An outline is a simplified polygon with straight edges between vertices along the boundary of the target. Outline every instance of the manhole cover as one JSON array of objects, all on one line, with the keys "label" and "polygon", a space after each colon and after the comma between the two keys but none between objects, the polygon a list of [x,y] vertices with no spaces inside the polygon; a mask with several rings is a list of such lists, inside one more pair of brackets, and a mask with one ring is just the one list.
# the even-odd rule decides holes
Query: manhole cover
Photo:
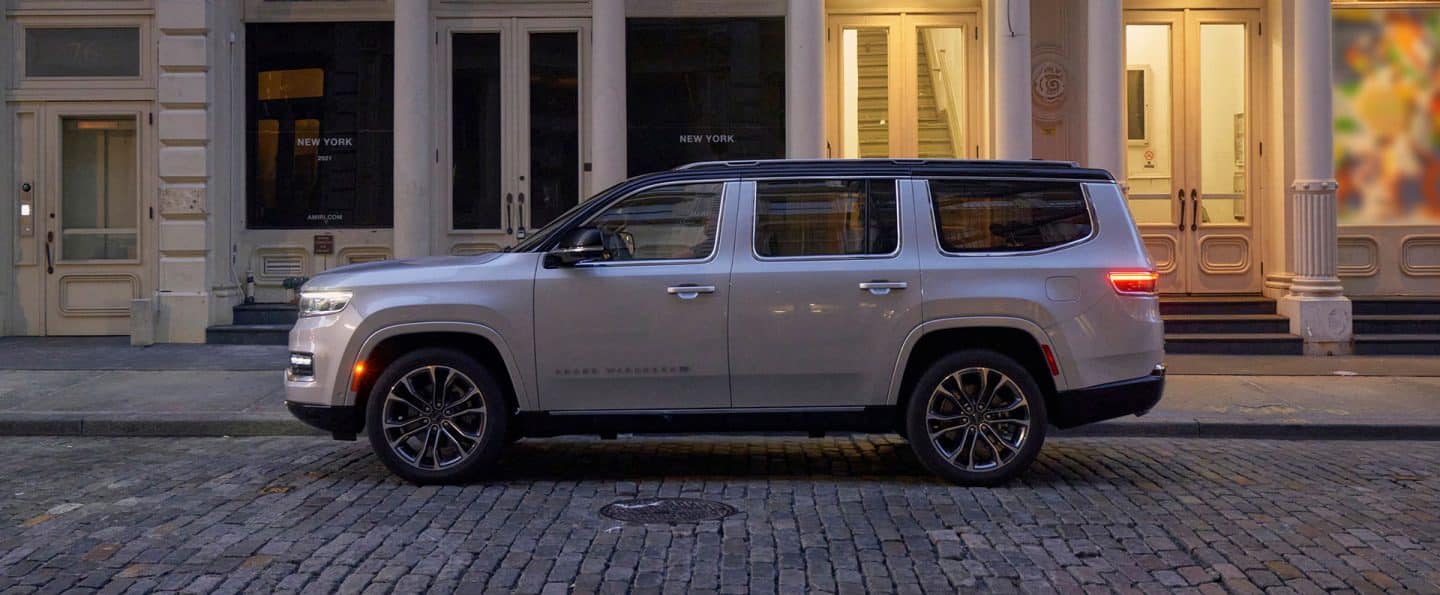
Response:
[{"label": "manhole cover", "polygon": [[720,519],[735,513],[736,509],[723,503],[706,500],[686,498],[644,498],[614,502],[604,507],[600,511],[603,516],[622,521],[649,524],[666,524],[689,523]]}]

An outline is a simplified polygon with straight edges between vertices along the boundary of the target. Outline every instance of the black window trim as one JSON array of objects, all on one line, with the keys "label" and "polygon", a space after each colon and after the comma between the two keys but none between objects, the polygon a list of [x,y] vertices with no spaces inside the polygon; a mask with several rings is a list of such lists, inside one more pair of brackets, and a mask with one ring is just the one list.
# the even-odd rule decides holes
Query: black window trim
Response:
[{"label": "black window trim", "polygon": [[671,186],[683,186],[703,184],[721,184],[721,189],[715,238],[709,255],[703,258],[679,259],[654,259],[615,261],[586,261],[576,264],[574,268],[607,268],[612,267],[705,264],[713,262],[720,255],[720,247],[724,233],[725,213],[729,194],[739,188],[737,180],[729,178],[715,179],[674,180],[643,186],[606,202],[604,206],[567,224],[565,230],[557,229],[556,232],[563,235],[571,230],[584,227],[619,203],[648,191]]},{"label": "black window trim", "polygon": [[[930,222],[929,226],[938,252],[946,257],[993,257],[1042,255],[1070,248],[1093,240],[1099,234],[1099,220],[1096,214],[1088,186],[1091,182],[1053,178],[961,176],[915,176],[914,180],[923,186]],[[940,224],[930,184],[931,179],[940,180],[954,180],[980,182],[1022,182],[1073,183],[1079,186],[1090,222],[1090,232],[1086,236],[1060,244],[1033,250],[975,251],[957,252],[946,250],[940,236]]]},{"label": "black window trim", "polygon": [[[746,178],[743,181],[752,183],[748,203],[751,208],[751,234],[748,241],[751,257],[761,262],[858,260],[878,260],[899,258],[904,250],[905,239],[903,215],[905,211],[902,203],[906,202],[902,195],[900,182],[914,178],[902,175],[858,175],[828,176],[822,175],[810,175]],[[896,234],[896,246],[891,252],[883,254],[860,254],[781,256],[761,256],[755,246],[758,238],[758,183],[762,182],[791,180],[827,181],[838,180],[890,180],[895,184]]]}]

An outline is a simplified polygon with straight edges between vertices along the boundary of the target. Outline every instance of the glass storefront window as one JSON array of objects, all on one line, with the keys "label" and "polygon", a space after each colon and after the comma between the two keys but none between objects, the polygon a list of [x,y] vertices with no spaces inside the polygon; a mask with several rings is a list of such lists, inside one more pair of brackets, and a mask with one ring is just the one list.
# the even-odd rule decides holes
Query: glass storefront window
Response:
[{"label": "glass storefront window", "polygon": [[454,162],[452,176],[452,224],[455,229],[498,229],[502,227],[501,177],[503,139],[501,135],[501,79],[500,32],[454,34],[452,42],[452,152]]},{"label": "glass storefront window", "polygon": [[627,28],[628,165],[630,175],[663,170],[694,161],[783,157],[785,148],[785,66],[784,19],[767,17],[672,19],[628,19]]},{"label": "glass storefront window", "polygon": [[1340,222],[1362,224],[1385,223],[1440,223],[1440,49],[1440,8],[1344,8],[1337,5],[1334,11],[1334,87],[1335,147]]},{"label": "glass storefront window", "polygon": [[389,23],[264,23],[247,25],[247,226],[251,228],[369,228],[390,226],[393,218],[393,111],[393,25]]}]

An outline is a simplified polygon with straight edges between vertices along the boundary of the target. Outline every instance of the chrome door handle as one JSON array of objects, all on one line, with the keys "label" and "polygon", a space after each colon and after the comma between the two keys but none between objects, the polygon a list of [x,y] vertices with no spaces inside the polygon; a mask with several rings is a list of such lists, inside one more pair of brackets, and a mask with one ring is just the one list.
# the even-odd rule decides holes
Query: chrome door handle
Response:
[{"label": "chrome door handle", "polygon": [[1177,190],[1177,201],[1179,205],[1180,216],[1178,230],[1183,232],[1185,228],[1185,211],[1184,188]]},{"label": "chrome door handle", "polygon": [[1190,228],[1191,232],[1197,230],[1197,222],[1199,218],[1199,209],[1200,207],[1196,189],[1192,188],[1190,192],[1190,198],[1192,205],[1192,210]]},{"label": "chrome door handle", "polygon": [[870,282],[863,282],[858,284],[859,290],[865,290],[875,295],[887,295],[893,290],[902,290],[908,288],[908,282],[872,281]]},{"label": "chrome door handle", "polygon": [[689,300],[694,299],[700,294],[710,294],[716,291],[715,286],[687,285],[667,287],[667,293],[678,297],[683,300]]}]

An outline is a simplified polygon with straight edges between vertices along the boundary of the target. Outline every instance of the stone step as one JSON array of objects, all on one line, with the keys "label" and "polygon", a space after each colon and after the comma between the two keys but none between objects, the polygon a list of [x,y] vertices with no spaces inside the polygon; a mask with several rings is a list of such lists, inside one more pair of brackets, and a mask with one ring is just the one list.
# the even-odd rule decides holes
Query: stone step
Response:
[{"label": "stone step", "polygon": [[233,309],[234,318],[233,325],[255,325],[288,324],[293,325],[298,319],[298,308],[295,304],[280,303],[237,304]]},{"label": "stone step", "polygon": [[1160,301],[1160,310],[1162,315],[1243,315],[1276,314],[1276,306],[1274,300],[1260,296],[1175,297],[1162,297]]},{"label": "stone step", "polygon": [[1440,334],[1440,315],[1390,315],[1358,314],[1353,316],[1354,326],[1353,332],[1357,335],[1420,334]]},{"label": "stone step", "polygon": [[206,329],[206,342],[210,344],[256,345],[288,345],[288,336],[293,324],[263,324],[261,325],[222,325],[212,326]]},{"label": "stone step", "polygon": [[1352,298],[1352,310],[1354,315],[1440,315],[1440,298],[1427,298],[1397,297],[1379,298],[1367,297],[1365,298]]},{"label": "stone step", "polygon": [[1166,353],[1183,354],[1225,354],[1248,355],[1303,355],[1303,340],[1298,336],[1289,334],[1269,333],[1214,333],[1168,334],[1164,335]]},{"label": "stone step", "polygon": [[1276,314],[1263,314],[1213,315],[1168,315],[1164,317],[1166,334],[1285,334],[1289,332],[1289,319]]},{"label": "stone step", "polygon": [[1355,354],[1360,355],[1440,355],[1440,334],[1356,334],[1354,338],[1355,342]]}]

